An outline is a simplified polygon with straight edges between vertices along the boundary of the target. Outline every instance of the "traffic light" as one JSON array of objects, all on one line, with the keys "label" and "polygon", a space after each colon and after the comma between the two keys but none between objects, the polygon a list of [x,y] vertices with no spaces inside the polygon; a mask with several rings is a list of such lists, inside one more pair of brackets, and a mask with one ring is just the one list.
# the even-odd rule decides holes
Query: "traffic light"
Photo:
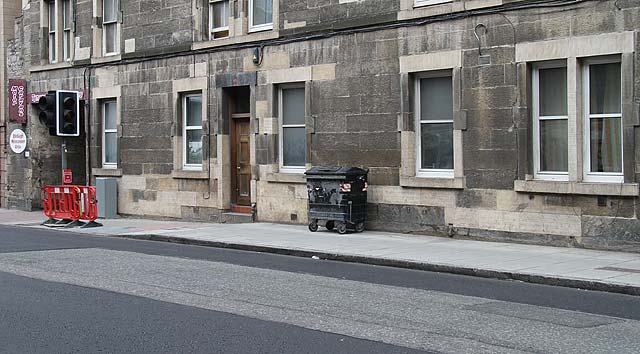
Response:
[{"label": "traffic light", "polygon": [[56,96],[56,91],[49,91],[46,95],[40,98],[38,102],[39,114],[39,121],[49,129],[49,135],[56,136]]},{"label": "traffic light", "polygon": [[58,136],[73,136],[75,137],[80,136],[80,106],[79,93],[75,91],[64,91],[60,90],[56,92],[56,132]]}]

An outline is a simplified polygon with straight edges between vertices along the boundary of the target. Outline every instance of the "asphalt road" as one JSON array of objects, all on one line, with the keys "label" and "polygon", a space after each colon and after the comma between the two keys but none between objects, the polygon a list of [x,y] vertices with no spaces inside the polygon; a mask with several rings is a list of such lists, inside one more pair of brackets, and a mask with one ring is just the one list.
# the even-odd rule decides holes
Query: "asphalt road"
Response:
[{"label": "asphalt road", "polygon": [[0,353],[399,353],[640,353],[640,297],[453,275],[230,250],[75,234],[48,230],[0,227]]}]

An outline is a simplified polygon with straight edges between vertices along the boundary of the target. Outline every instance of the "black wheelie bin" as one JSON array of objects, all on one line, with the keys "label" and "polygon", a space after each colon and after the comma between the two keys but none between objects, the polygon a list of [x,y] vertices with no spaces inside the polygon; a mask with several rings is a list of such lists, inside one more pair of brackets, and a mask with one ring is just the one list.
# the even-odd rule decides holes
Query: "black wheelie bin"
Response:
[{"label": "black wheelie bin", "polygon": [[327,229],[331,230],[335,228],[340,234],[345,234],[349,228],[359,232],[364,231],[366,217],[367,195],[367,178],[368,170],[356,167],[337,167],[313,167],[305,172],[307,182],[309,230],[313,232],[317,231],[319,222],[324,224]]}]

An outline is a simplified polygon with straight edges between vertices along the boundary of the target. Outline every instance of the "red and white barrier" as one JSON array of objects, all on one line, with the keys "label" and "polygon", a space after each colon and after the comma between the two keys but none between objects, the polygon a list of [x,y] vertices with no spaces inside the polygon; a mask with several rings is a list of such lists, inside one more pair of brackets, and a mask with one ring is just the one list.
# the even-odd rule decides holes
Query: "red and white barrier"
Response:
[{"label": "red and white barrier", "polygon": [[[46,186],[42,188],[44,214],[50,219],[43,224],[48,225],[74,226],[83,225],[83,227],[98,226],[102,226],[94,221],[98,218],[98,211],[95,187],[87,186],[76,186],[67,185],[63,186]],[[81,222],[86,220],[88,223]]]}]

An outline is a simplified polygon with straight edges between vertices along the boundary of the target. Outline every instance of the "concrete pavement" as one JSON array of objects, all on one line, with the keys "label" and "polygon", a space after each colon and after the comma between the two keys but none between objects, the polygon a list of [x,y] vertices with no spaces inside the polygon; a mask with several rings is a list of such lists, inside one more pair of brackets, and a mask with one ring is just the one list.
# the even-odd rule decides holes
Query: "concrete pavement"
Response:
[{"label": "concrete pavement", "polygon": [[[509,279],[563,286],[640,295],[640,254],[505,243],[473,241],[448,238],[365,231],[364,233],[342,235],[324,230],[314,233],[309,232],[305,226],[260,223],[246,224],[215,224],[190,222],[121,218],[101,221],[104,227],[89,229],[62,229],[70,232],[154,240],[267,252],[382,265]],[[27,227],[45,228],[38,224],[45,219],[41,212],[28,212],[0,209],[0,224]]]}]

